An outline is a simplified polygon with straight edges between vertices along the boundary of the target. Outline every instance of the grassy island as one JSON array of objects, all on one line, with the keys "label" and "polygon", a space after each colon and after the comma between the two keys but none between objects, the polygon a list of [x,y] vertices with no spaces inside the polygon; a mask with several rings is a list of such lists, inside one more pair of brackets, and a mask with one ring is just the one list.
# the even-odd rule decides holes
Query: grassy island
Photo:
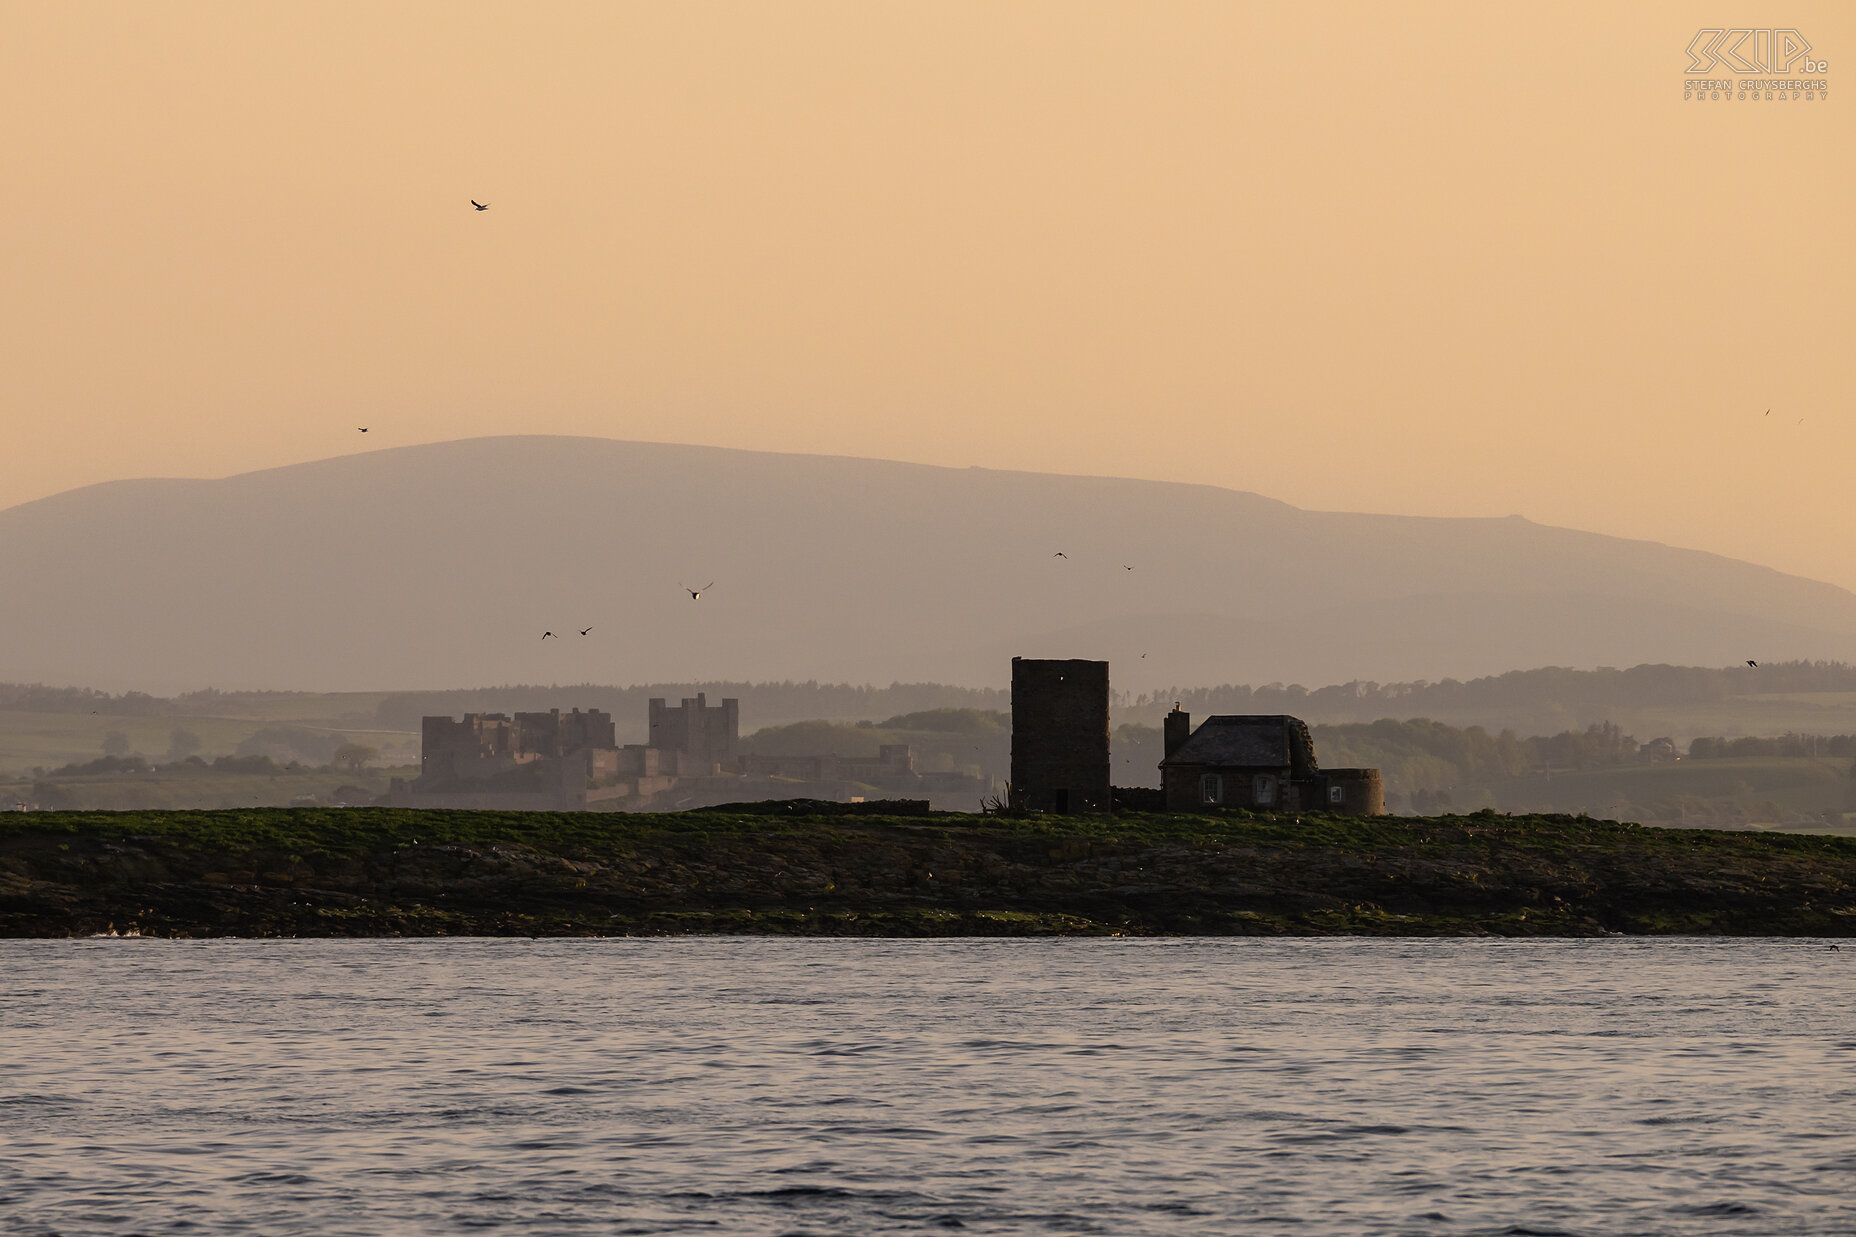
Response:
[{"label": "grassy island", "polygon": [[1439,818],[1125,814],[1097,817],[793,814],[771,805],[664,815],[512,813],[347,809],[24,813],[0,815],[0,937],[68,937],[112,930],[162,936],[600,935],[710,933],[877,936],[1186,934],[1591,936],[1609,934],[1856,936],[1856,838],[1671,829],[1571,817],[1480,814]]}]

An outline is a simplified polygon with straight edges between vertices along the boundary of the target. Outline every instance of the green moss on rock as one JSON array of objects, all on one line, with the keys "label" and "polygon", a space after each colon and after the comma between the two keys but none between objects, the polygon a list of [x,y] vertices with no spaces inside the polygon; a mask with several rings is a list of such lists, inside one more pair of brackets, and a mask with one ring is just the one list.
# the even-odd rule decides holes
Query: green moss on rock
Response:
[{"label": "green moss on rock", "polygon": [[1325,816],[1123,814],[1097,817],[793,816],[724,811],[655,815],[334,809],[256,809],[206,812],[41,813],[0,816],[0,936],[75,936],[111,927],[174,936],[589,935],[711,933],[891,936],[1186,934],[1225,935],[1598,935],[1606,933],[1856,936],[1856,839],[1770,833],[1667,830],[1571,817],[1360,818]]}]

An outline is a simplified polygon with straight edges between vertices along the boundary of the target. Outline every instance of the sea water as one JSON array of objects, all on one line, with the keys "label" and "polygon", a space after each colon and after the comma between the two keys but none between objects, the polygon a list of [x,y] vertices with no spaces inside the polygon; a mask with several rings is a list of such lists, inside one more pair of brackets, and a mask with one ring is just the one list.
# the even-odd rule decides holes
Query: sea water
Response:
[{"label": "sea water", "polygon": [[1817,941],[1631,940],[842,940],[684,938],[586,940],[0,941],[0,1231],[29,1234],[1160,1234],[1856,1234],[1856,952]]}]

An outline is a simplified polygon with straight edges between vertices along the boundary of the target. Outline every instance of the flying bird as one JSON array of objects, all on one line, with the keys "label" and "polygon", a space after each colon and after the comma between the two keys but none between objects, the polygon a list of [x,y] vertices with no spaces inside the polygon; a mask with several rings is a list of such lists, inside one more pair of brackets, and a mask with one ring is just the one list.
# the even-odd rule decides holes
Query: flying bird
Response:
[{"label": "flying bird", "polygon": [[489,210],[489,204],[482,204],[477,202],[473,199],[471,203],[476,210],[480,212]]},{"label": "flying bird", "polygon": [[1134,570],[1134,567],[1131,565],[1124,565],[1124,569],[1128,571]]},{"label": "flying bird", "polygon": [[550,631],[545,631],[540,639],[544,640],[548,638],[558,638]]},{"label": "flying bird", "polygon": [[357,427],[359,432],[364,433],[369,432],[368,427]]},{"label": "flying bird", "polygon": [[1758,663],[1754,660],[1748,659],[1746,663],[1749,667],[1757,668]]},{"label": "flying bird", "polygon": [[696,600],[700,598],[702,594],[710,589],[714,587],[714,581],[703,586],[699,589],[692,589],[687,586],[681,586],[684,590],[690,594],[692,600]]},{"label": "flying bird", "polygon": [[1067,559],[1067,554],[1063,552],[1059,551],[1059,552],[1054,553],[1053,557],[1063,558]]},{"label": "flying bird", "polygon": [[579,629],[579,633],[584,637],[593,629],[591,627],[584,629]]}]

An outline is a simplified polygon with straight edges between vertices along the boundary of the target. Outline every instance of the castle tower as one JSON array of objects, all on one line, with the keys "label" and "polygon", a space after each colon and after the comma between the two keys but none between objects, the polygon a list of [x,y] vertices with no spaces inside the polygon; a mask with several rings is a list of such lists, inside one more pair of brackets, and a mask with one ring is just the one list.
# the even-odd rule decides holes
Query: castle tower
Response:
[{"label": "castle tower", "polygon": [[678,707],[668,707],[664,698],[653,698],[648,701],[648,747],[680,751],[698,771],[716,765],[731,766],[738,752],[739,736],[739,700],[726,697],[719,707],[706,705],[706,693],[699,693],[693,698],[684,698]]},{"label": "castle tower", "polygon": [[1060,813],[1110,811],[1109,663],[1101,661],[1013,658],[1012,669],[1011,805],[1016,809]]}]

